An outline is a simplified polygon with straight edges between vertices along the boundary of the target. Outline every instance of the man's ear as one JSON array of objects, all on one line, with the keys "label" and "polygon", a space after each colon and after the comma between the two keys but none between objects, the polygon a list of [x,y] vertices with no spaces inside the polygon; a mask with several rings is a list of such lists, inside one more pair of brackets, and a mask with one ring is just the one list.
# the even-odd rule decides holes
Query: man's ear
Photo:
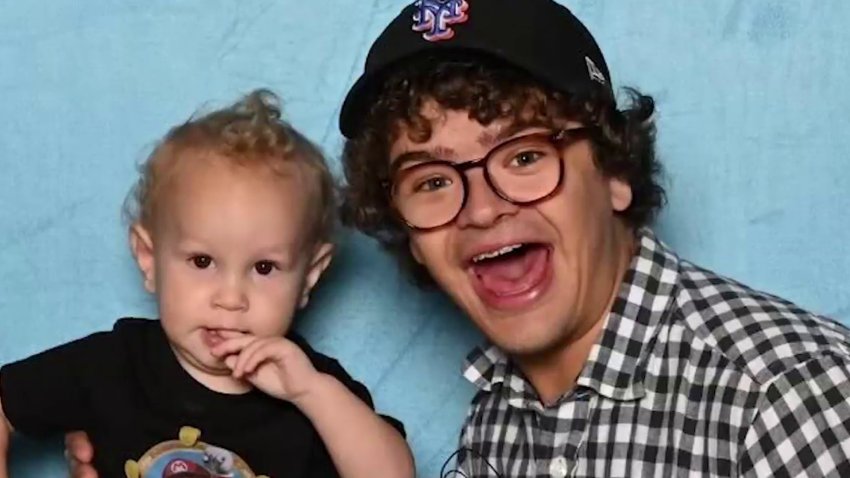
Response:
[{"label": "man's ear", "polygon": [[333,244],[327,243],[323,243],[316,248],[313,256],[306,273],[305,280],[302,290],[301,299],[299,303],[299,307],[304,307],[308,304],[310,293],[324,272],[326,271],[330,264],[333,256],[334,248]]},{"label": "man's ear", "polygon": [[151,293],[156,293],[154,246],[150,233],[139,223],[134,223],[131,227],[129,233],[129,240],[132,253],[142,274],[144,286],[147,291]]},{"label": "man's ear", "polygon": [[633,197],[632,189],[629,183],[623,179],[611,178],[609,181],[609,186],[612,209],[617,212],[623,212],[631,205]]},{"label": "man's ear", "polygon": [[423,263],[421,256],[421,252],[414,242],[408,236],[408,246],[411,253],[414,259],[418,264],[422,265]]}]

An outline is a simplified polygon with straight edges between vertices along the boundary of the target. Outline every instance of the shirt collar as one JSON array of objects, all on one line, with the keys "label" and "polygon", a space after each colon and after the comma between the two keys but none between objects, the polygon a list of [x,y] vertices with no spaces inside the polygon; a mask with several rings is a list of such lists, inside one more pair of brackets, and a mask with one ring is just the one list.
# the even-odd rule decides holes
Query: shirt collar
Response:
[{"label": "shirt collar", "polygon": [[463,376],[481,390],[488,392],[499,392],[503,394],[510,405],[516,408],[526,408],[529,404],[539,402],[534,390],[514,364],[501,349],[493,345],[475,348],[468,356],[464,366]]},{"label": "shirt collar", "polygon": [[[599,339],[592,349],[585,365],[577,380],[579,386],[587,387],[608,398],[619,400],[634,400],[644,396],[643,380],[645,373],[644,365],[657,335],[659,324],[670,307],[678,277],[679,258],[659,240],[649,228],[642,228],[637,233],[637,248],[619,289],[618,294],[607,316]],[[505,393],[510,404],[517,407],[527,406],[530,397],[536,398],[536,394],[504,352],[492,345],[472,350],[464,365],[464,377],[481,390],[491,392],[499,388]]]}]

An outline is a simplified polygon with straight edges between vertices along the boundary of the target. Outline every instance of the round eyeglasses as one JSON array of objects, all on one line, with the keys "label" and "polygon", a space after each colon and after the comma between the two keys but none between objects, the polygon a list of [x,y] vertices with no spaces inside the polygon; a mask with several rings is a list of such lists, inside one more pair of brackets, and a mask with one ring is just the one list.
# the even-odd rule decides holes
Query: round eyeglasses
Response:
[{"label": "round eyeglasses", "polygon": [[533,133],[512,138],[494,147],[483,158],[462,162],[434,159],[406,165],[402,163],[391,170],[391,180],[389,184],[392,206],[411,229],[428,230],[444,226],[454,221],[466,203],[469,189],[466,172],[477,167],[483,168],[485,181],[496,194],[504,200],[517,205],[527,205],[546,199],[558,189],[563,181],[564,167],[561,153],[562,149],[580,140],[585,139],[594,131],[595,127],[581,127],[550,132]]}]

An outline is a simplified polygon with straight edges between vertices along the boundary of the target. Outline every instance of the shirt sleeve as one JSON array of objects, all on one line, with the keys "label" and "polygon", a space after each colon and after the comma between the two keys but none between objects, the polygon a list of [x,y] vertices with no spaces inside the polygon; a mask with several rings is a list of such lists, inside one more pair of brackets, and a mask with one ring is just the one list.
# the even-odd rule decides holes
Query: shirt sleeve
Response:
[{"label": "shirt sleeve", "polygon": [[738,464],[739,477],[850,477],[850,365],[846,357],[829,352],[810,360],[783,374],[769,386],[752,424],[745,436],[743,449]]},{"label": "shirt sleeve", "polygon": [[109,337],[109,333],[99,333],[48,350],[19,361],[3,366],[0,370],[0,396],[6,416],[15,430],[27,435],[40,436],[67,431],[84,429],[91,421],[91,409],[88,397],[88,385],[84,376],[85,371],[95,371],[101,362]]}]

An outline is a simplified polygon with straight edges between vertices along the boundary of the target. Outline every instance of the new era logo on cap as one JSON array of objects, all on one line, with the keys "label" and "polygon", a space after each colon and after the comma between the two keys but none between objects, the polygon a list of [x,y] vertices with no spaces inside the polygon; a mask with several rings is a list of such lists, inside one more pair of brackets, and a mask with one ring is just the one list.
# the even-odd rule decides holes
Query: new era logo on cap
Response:
[{"label": "new era logo on cap", "polygon": [[585,56],[585,60],[587,67],[590,79],[604,85],[606,84],[606,79],[603,73],[589,57]]},{"label": "new era logo on cap", "polygon": [[448,40],[455,35],[451,25],[465,22],[468,18],[467,13],[470,4],[465,0],[416,0],[414,4],[413,23],[412,30],[423,33],[423,39],[430,41]]}]

